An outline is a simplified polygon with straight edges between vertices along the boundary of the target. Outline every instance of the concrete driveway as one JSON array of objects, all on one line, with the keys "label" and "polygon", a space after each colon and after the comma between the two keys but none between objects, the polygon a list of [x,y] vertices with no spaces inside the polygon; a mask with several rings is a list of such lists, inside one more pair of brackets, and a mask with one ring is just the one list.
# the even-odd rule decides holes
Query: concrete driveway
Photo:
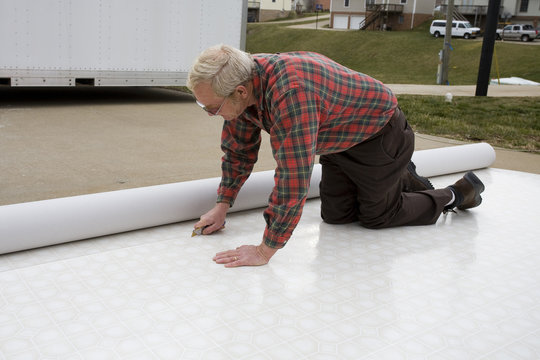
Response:
[{"label": "concrete driveway", "polygon": [[[222,154],[219,146],[222,122],[222,117],[210,117],[197,106],[190,95],[168,89],[150,88],[14,88],[0,87],[0,146],[2,153],[0,160],[0,205],[60,197],[220,176],[220,159]],[[274,164],[269,151],[263,151],[258,168],[272,169]]]}]

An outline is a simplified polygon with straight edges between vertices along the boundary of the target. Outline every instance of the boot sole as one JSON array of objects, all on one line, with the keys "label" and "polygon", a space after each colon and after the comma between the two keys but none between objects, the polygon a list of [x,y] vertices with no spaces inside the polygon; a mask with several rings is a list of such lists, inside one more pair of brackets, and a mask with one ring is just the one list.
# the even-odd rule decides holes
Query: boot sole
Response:
[{"label": "boot sole", "polygon": [[428,179],[417,174],[415,164],[411,161],[408,162],[407,168],[409,172],[414,178],[422,183],[426,188],[425,190],[432,190],[435,188],[432,184]]},{"label": "boot sole", "polygon": [[482,198],[480,195],[485,189],[485,187],[481,180],[472,172],[470,171],[464,175],[464,177],[468,182],[472,184],[473,187],[475,192],[474,205],[472,206],[465,206],[467,207],[459,206],[457,207],[458,209],[463,210],[479,206],[482,202]]}]

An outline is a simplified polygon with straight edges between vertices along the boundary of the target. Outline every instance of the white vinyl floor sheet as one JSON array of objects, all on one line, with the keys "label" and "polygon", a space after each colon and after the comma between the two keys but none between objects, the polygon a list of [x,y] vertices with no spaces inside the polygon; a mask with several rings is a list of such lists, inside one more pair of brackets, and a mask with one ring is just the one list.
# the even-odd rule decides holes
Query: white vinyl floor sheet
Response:
[{"label": "white vinyl floor sheet", "polygon": [[[307,201],[301,221],[288,245],[277,253],[268,266],[228,269],[211,261],[215,252],[261,241],[264,225],[261,208],[228,215],[227,230],[211,236],[191,237],[192,221],[4,255],[0,255],[0,359],[314,359],[540,359],[540,175],[493,169],[476,171],[486,186],[483,205],[475,209],[443,215],[434,226],[406,227],[383,230],[369,230],[354,224],[337,226],[321,223],[319,198]],[[461,175],[455,174],[431,179],[437,188],[454,183]]]}]

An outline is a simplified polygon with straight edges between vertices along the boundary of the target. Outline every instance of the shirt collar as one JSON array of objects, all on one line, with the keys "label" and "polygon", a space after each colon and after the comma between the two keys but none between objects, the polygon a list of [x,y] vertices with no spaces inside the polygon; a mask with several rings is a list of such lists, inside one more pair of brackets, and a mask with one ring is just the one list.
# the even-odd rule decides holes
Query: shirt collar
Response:
[{"label": "shirt collar", "polygon": [[258,100],[258,106],[259,110],[264,111],[264,103],[263,98],[264,100],[263,83],[263,71],[262,67],[256,59],[254,59],[255,63],[255,67],[254,71],[253,80],[252,79],[254,97]]}]

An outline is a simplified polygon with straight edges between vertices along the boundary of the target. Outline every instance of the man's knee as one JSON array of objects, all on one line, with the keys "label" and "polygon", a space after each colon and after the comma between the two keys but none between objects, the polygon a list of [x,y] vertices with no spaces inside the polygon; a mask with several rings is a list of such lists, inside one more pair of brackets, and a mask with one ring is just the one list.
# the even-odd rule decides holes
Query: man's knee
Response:
[{"label": "man's knee", "polygon": [[331,212],[325,211],[321,208],[321,217],[324,222],[330,224],[335,224],[337,225],[342,224],[346,224],[356,222],[358,221],[356,214],[338,214]]},{"label": "man's knee", "polygon": [[381,229],[395,226],[393,221],[395,213],[396,213],[395,209],[388,209],[376,211],[372,208],[370,212],[366,211],[365,213],[360,213],[357,219],[363,227],[370,229]]},{"label": "man's knee", "polygon": [[389,227],[391,227],[388,222],[384,221],[384,219],[380,218],[372,218],[368,219],[362,218],[358,220],[363,227],[376,230],[377,229],[381,229]]},{"label": "man's knee", "polygon": [[382,217],[368,218],[359,216],[356,214],[344,216],[329,216],[321,211],[321,217],[324,222],[328,224],[338,225],[358,222],[364,227],[370,229],[381,229],[393,226]]}]

